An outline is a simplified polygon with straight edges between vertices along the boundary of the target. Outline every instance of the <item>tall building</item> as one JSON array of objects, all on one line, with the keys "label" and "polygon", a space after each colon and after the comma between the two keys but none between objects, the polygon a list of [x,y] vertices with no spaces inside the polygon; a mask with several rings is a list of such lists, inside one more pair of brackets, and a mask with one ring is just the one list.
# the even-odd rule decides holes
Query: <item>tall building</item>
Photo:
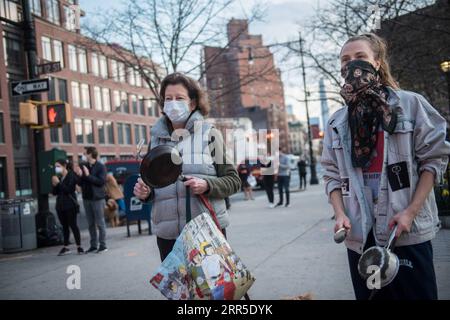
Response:
[{"label": "tall building", "polygon": [[283,86],[279,69],[275,67],[274,58],[268,47],[263,45],[262,35],[249,35],[248,20],[231,19],[227,25],[228,44],[225,48],[215,47],[204,47],[205,76],[203,80],[207,87],[211,102],[211,117],[220,118],[250,118],[255,130],[264,129],[279,129],[280,146],[288,146],[288,128]]},{"label": "tall building", "polygon": [[[44,129],[45,150],[56,148],[65,150],[70,158],[77,161],[83,152],[85,146],[96,146],[103,160],[115,158],[124,158],[133,157],[136,151],[135,144],[142,138],[149,142],[149,130],[158,115],[158,108],[150,90],[136,68],[123,59],[131,54],[124,49],[120,49],[121,54],[109,47],[100,45],[82,35],[74,23],[72,5],[77,5],[78,1],[59,0],[30,0],[36,35],[36,43],[39,62],[59,61],[62,67],[61,71],[40,76],[50,80],[50,91],[41,94],[41,101],[60,100],[68,102],[72,107],[73,122],[60,128]],[[32,130],[19,125],[19,103],[28,100],[30,96],[11,97],[10,82],[28,79],[26,57],[24,51],[24,30],[21,22],[22,12],[21,1],[5,0],[0,2],[0,13],[1,17],[0,32],[2,39],[0,45],[0,198],[28,196],[36,192],[36,163]]]}]

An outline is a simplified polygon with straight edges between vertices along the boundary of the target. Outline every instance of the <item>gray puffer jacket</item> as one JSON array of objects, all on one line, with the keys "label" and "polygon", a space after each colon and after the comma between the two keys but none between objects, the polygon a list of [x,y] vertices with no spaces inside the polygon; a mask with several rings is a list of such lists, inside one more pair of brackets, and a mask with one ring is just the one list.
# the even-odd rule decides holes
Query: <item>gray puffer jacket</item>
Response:
[{"label": "gray puffer jacket", "polygon": [[[240,187],[240,180],[234,167],[229,164],[215,164],[210,153],[210,136],[212,129],[217,135],[217,130],[213,129],[212,125],[206,122],[199,111],[195,111],[186,123],[184,133],[189,133],[190,137],[180,137],[176,134],[170,133],[165,116],[161,117],[151,129],[151,139],[149,150],[159,145],[170,145],[177,148],[183,156],[183,163],[182,170],[183,175],[195,176],[206,180],[210,189],[206,195],[216,213],[221,228],[225,229],[229,224],[229,215],[223,198],[239,191]],[[166,187],[152,190],[150,200],[153,204],[152,209],[152,231],[159,237],[165,239],[176,239],[186,223],[186,189],[182,181],[178,180],[177,182]],[[191,194],[191,210],[192,218],[208,210],[195,195]],[[221,138],[216,142],[224,143]],[[195,146],[194,141],[201,144]]]}]

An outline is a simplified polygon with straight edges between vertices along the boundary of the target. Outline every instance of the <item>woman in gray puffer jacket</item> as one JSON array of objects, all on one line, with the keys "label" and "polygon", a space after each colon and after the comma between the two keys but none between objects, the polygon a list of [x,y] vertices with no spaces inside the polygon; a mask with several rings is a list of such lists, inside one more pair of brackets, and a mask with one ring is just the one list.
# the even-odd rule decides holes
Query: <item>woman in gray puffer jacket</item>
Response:
[{"label": "woman in gray puffer jacket", "polygon": [[152,201],[152,228],[157,237],[157,242],[160,254],[163,261],[171,251],[186,222],[186,186],[190,186],[191,194],[191,204],[192,218],[208,210],[195,195],[203,194],[207,196],[216,213],[220,226],[225,234],[225,229],[229,224],[229,218],[224,199],[240,190],[240,179],[234,166],[226,160],[223,142],[220,132],[203,120],[209,109],[205,94],[196,81],[180,73],[174,73],[167,76],[162,82],[160,92],[163,115],[151,129],[151,139],[149,150],[159,145],[169,145],[177,148],[183,156],[183,174],[188,180],[184,182],[178,181],[166,187],[158,189],[152,189],[139,179],[135,186],[134,191],[135,196],[145,201]]}]

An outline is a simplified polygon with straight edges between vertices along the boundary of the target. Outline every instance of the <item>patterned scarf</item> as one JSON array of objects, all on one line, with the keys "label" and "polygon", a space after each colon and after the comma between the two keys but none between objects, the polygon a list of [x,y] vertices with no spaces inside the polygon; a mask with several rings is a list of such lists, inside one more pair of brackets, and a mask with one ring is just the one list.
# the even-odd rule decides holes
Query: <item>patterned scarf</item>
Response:
[{"label": "patterned scarf", "polygon": [[380,123],[383,129],[392,135],[397,124],[397,115],[389,106],[387,102],[388,92],[386,88],[380,81],[380,76],[374,67],[368,62],[361,60],[353,60],[345,65],[341,71],[341,74],[345,81],[340,93],[348,106],[349,110],[349,123],[351,132],[352,146],[352,150],[351,154],[353,167],[359,167],[366,168],[370,166],[373,155],[373,151],[376,147],[378,134],[377,133]]}]

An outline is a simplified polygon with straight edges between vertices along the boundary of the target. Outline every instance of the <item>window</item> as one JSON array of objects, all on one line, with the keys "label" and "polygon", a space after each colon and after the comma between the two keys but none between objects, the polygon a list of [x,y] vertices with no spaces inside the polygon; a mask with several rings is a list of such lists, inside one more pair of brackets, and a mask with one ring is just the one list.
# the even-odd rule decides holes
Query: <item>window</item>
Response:
[{"label": "window", "polygon": [[[50,61],[55,61],[55,62],[59,61],[62,69],[63,67],[64,69],[63,47],[62,42],[57,40],[53,40],[53,49],[54,55],[52,60]],[[44,59],[46,59],[45,56]]]},{"label": "window", "polygon": [[130,95],[131,99],[132,109],[134,114],[137,114],[138,112],[137,99],[135,95]]},{"label": "window", "polygon": [[135,76],[134,69],[132,67],[128,67],[127,69],[128,77],[128,83],[133,86],[135,85]]},{"label": "window", "polygon": [[68,6],[64,6],[65,24],[65,28],[70,31],[76,31],[77,27],[76,22],[76,11],[70,7]]},{"label": "window", "polygon": [[77,51],[76,47],[72,45],[68,45],[69,61],[70,70],[74,71],[78,71],[77,60]]},{"label": "window", "polygon": [[95,143],[94,142],[93,131],[93,127],[92,120],[85,119],[83,120],[84,124],[84,131],[86,138],[86,143],[91,144]]},{"label": "window", "polygon": [[57,78],[58,82],[59,100],[67,102],[68,101],[67,88],[67,81],[63,79],[58,79]]},{"label": "window", "polygon": [[15,168],[16,188],[16,196],[20,197],[23,196],[28,196],[32,194],[31,173],[31,168],[29,167],[18,167],[20,168]]},{"label": "window", "polygon": [[100,72],[100,76],[105,79],[108,78],[107,65],[107,61],[105,56],[101,55],[99,57]]},{"label": "window", "polygon": [[141,115],[145,115],[145,101],[143,97],[141,96],[138,97],[139,113]]},{"label": "window", "polygon": [[77,107],[81,107],[80,102],[80,90],[79,83],[77,82],[71,82],[72,94],[72,106]]},{"label": "window", "polygon": [[69,123],[67,123],[62,126],[62,133],[63,143],[72,143],[71,134],[71,128]]},{"label": "window", "polygon": [[78,48],[78,54],[79,68],[79,72],[83,73],[87,73],[87,67],[86,54],[86,50],[81,48]]},{"label": "window", "polygon": [[142,82],[141,75],[139,70],[135,70],[135,78],[136,86],[141,87],[142,87]]},{"label": "window", "polygon": [[125,64],[121,62],[118,62],[118,71],[119,81],[125,83],[126,81],[126,75],[125,68]]},{"label": "window", "polygon": [[2,0],[1,2],[0,0],[0,16],[12,21],[16,22],[20,22],[22,19],[21,15],[22,15],[21,7],[19,5],[18,1],[13,1],[9,0],[9,1]]},{"label": "window", "polygon": [[98,136],[98,140],[99,144],[105,144],[106,142],[105,135],[105,131],[104,122],[102,121],[97,121]]},{"label": "window", "polygon": [[110,93],[110,90],[108,88],[104,88],[102,89],[103,103],[103,111],[111,111]]},{"label": "window", "polygon": [[11,33],[3,31],[3,36],[4,47],[5,61],[5,65],[12,68],[23,69],[24,59],[22,47],[22,42],[20,38],[17,38],[17,36]]},{"label": "window", "polygon": [[91,61],[92,67],[91,65],[92,70],[91,70],[94,75],[99,76],[99,64],[98,57],[97,53],[92,53],[91,56]]},{"label": "window", "polygon": [[121,111],[121,105],[120,92],[115,90],[113,92],[113,111]]},{"label": "window", "polygon": [[99,144],[114,144],[114,140],[113,133],[112,123],[108,121],[97,121],[97,125],[99,140]]},{"label": "window", "polygon": [[149,98],[147,98],[146,103],[147,108],[148,116],[156,117],[157,115],[157,101],[153,99]]},{"label": "window", "polygon": [[121,107],[122,105],[121,111],[125,113],[130,113],[130,108],[127,94],[125,92],[121,92]]},{"label": "window", "polygon": [[124,124],[124,141],[126,145],[130,145],[132,144],[131,133],[131,125],[129,124]]},{"label": "window", "polygon": [[43,58],[44,59],[48,61],[53,61],[52,56],[51,46],[51,42],[50,38],[46,37],[41,37],[42,46]]},{"label": "window", "polygon": [[141,139],[144,139],[146,144],[147,142],[147,133],[146,126],[144,125],[135,125],[135,144],[138,144]]},{"label": "window", "polygon": [[88,84],[81,84],[81,103],[82,107],[86,109],[90,109],[91,108],[90,103],[90,99],[89,88]]},{"label": "window", "polygon": [[84,143],[83,132],[83,127],[82,120],[80,119],[75,119],[74,121],[75,125],[75,129],[76,139],[77,143],[82,144]]},{"label": "window", "polygon": [[5,143],[4,129],[3,114],[4,113],[0,113],[0,143]]},{"label": "window", "polygon": [[47,20],[51,22],[56,24],[60,24],[59,6],[58,1],[59,0],[46,0],[47,14]]},{"label": "window", "polygon": [[123,124],[121,123],[117,123],[118,139],[118,143],[120,144],[124,144],[123,129]]},{"label": "window", "polygon": [[112,79],[115,81],[119,81],[119,77],[117,61],[113,59],[110,60],[111,66],[111,71]]},{"label": "window", "polygon": [[94,86],[94,93],[95,109],[101,111],[102,109],[102,95],[100,87],[96,86]]},{"label": "window", "polygon": [[105,122],[105,126],[106,132],[107,141],[111,144],[114,144],[114,135],[112,122]]},{"label": "window", "polygon": [[35,14],[36,15],[41,16],[42,14],[41,4],[40,0],[31,0],[30,2],[31,12]]},{"label": "window", "polygon": [[59,128],[53,127],[51,128],[50,129],[50,139],[51,143],[59,143]]}]

